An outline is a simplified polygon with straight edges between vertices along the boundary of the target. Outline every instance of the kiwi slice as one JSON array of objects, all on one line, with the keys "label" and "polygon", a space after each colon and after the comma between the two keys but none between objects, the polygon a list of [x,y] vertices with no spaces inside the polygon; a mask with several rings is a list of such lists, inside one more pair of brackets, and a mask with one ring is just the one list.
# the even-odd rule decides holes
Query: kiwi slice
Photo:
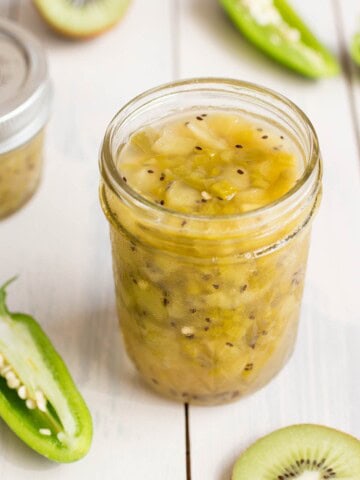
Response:
[{"label": "kiwi slice", "polygon": [[253,444],[236,462],[233,471],[232,480],[319,480],[332,479],[343,480],[360,480],[360,441],[349,435],[331,428],[315,425],[305,424],[292,426],[278,430],[262,438]]},{"label": "kiwi slice", "polygon": [[131,0],[33,0],[40,14],[50,26],[58,32],[66,36],[77,38],[85,38],[95,36],[107,30],[119,21],[123,15]]}]

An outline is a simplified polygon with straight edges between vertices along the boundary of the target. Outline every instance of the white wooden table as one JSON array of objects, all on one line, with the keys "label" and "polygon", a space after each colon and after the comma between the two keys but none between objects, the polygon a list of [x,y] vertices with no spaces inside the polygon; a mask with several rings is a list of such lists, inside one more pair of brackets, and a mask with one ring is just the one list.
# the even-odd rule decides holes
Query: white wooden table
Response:
[{"label": "white wooden table", "polygon": [[[17,273],[21,278],[8,290],[11,308],[31,313],[42,323],[68,364],[92,411],[95,427],[93,446],[86,459],[70,465],[54,465],[25,447],[0,420],[0,479],[93,480],[228,480],[232,464],[239,453],[258,437],[282,426],[300,422],[322,423],[360,436],[360,180],[360,74],[351,65],[344,49],[360,12],[359,0],[297,0],[293,2],[327,45],[342,58],[344,73],[339,77],[317,83],[303,79],[273,63],[244,41],[231,25],[214,0],[135,0],[121,24],[100,38],[84,43],[67,41],[52,34],[39,18],[29,0],[0,0],[0,14],[9,16],[35,33],[47,46],[55,94],[52,118],[48,129],[45,173],[40,190],[26,207],[0,224],[0,283]],[[97,154],[105,127],[118,108],[136,94],[155,85],[179,78],[195,76],[226,76],[257,82],[276,89],[297,103],[312,119],[320,137],[325,169],[323,203],[315,222],[299,336],[295,353],[288,365],[271,384],[254,395],[231,405],[211,408],[190,407],[187,417],[183,406],[163,399],[144,388],[124,353],[116,321],[107,224],[99,207]]]}]

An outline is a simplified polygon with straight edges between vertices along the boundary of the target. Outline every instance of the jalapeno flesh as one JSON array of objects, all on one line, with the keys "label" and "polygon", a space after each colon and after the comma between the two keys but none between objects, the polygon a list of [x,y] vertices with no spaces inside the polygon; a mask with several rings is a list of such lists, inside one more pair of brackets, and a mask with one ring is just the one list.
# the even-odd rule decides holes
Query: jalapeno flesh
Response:
[{"label": "jalapeno flesh", "polygon": [[18,313],[10,313],[6,306],[6,291],[7,283],[0,290],[0,416],[17,435],[34,450],[52,460],[59,462],[71,462],[79,459],[87,453],[90,447],[92,436],[92,421],[88,408],[76,387],[63,361],[38,323],[30,316]]},{"label": "jalapeno flesh", "polygon": [[330,52],[319,41],[285,0],[220,0],[220,2],[234,23],[244,36],[264,52],[277,61],[305,76],[313,78],[327,77],[337,74],[339,70],[338,62]]}]

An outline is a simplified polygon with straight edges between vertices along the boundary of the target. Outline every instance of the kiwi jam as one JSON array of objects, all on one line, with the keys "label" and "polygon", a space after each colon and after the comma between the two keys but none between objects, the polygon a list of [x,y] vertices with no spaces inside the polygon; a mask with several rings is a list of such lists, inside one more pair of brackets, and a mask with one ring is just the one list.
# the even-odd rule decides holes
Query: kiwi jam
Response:
[{"label": "kiwi jam", "polygon": [[304,154],[290,133],[273,122],[240,112],[217,109],[201,109],[170,116],[135,131],[117,151],[113,164],[124,190],[120,196],[105,180],[100,191],[103,209],[111,224],[111,237],[118,312],[127,352],[146,381],[158,392],[179,401],[206,405],[232,401],[263,386],[280,370],[292,352],[296,336],[310,236],[309,219],[317,203],[304,201],[294,210],[287,208],[277,220],[267,208],[275,207],[294,190],[307,169]]}]

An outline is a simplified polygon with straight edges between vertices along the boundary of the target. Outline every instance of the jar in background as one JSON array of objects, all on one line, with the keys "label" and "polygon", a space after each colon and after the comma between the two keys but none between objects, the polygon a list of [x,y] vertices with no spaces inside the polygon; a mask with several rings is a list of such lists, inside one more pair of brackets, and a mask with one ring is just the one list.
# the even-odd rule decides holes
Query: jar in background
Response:
[{"label": "jar in background", "polygon": [[7,216],[18,209],[30,198],[37,188],[41,176],[44,129],[49,116],[51,90],[45,53],[40,43],[28,32],[14,23],[4,19],[0,19],[0,218]]},{"label": "jar in background", "polygon": [[[294,348],[302,296],[312,220],[320,200],[322,171],[317,136],[309,120],[295,105],[282,96],[264,88],[244,82],[222,79],[196,79],[162,86],[140,95],[122,108],[109,125],[103,143],[100,161],[101,176],[100,197],[102,207],[110,225],[116,297],[120,323],[128,354],[147,383],[160,393],[178,401],[207,405],[233,401],[263,386],[283,367]],[[166,117],[209,108],[237,111],[277,126],[290,138],[300,153],[304,166],[302,174],[293,188],[278,200],[258,209],[235,215],[205,216],[177,212],[151,202],[132,189],[127,180],[121,176],[118,166],[119,153],[133,133],[144,127],[166,121]]]}]

